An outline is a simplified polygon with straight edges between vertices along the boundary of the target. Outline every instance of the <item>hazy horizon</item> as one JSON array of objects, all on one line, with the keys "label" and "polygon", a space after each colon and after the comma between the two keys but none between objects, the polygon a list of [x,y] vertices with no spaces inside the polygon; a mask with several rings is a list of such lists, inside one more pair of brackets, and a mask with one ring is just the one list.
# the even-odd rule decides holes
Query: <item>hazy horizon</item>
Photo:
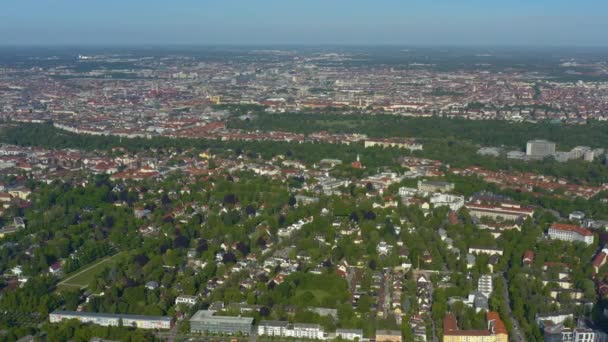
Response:
[{"label": "hazy horizon", "polygon": [[27,0],[4,5],[0,18],[0,46],[92,45],[96,46],[157,45],[206,45],[273,46],[292,45],[315,46],[339,45],[344,46],[417,46],[608,46],[608,40],[603,33],[608,32],[608,3],[591,0],[580,1],[575,5],[565,0],[539,0],[534,2],[519,0],[500,3],[477,0],[452,1],[440,0],[427,3],[408,1],[384,0],[373,2],[362,0],[345,0],[296,2],[271,0],[246,1],[242,0],[222,1],[206,1],[180,0],[169,3],[158,0],[132,0],[125,3],[115,0],[100,2],[80,2],[72,0],[36,1]]}]

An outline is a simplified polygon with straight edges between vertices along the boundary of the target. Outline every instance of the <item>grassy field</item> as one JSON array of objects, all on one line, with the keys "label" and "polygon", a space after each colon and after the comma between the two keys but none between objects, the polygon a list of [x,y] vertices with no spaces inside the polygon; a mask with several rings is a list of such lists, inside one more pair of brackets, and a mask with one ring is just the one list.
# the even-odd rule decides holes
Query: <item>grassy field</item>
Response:
[{"label": "grassy field", "polygon": [[64,289],[77,288],[83,289],[87,287],[90,283],[105,267],[110,266],[117,261],[122,253],[119,253],[112,256],[104,258],[99,261],[85,267],[65,277],[57,286],[58,290]]},{"label": "grassy field", "polygon": [[311,292],[314,296],[317,302],[318,303],[322,303],[325,298],[330,296],[332,295],[323,290],[318,289],[310,290],[297,289],[296,292],[296,298],[305,292]]}]

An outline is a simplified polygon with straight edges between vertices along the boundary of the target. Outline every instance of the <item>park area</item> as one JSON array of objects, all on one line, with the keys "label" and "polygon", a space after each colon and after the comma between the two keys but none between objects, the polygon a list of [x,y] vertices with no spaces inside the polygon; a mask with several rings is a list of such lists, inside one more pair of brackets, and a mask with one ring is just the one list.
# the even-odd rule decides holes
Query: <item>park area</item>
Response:
[{"label": "park area", "polygon": [[119,260],[119,256],[123,253],[118,253],[112,256],[104,258],[73,273],[65,277],[57,286],[57,290],[70,289],[83,289],[87,287],[95,277],[99,275],[105,268],[111,266]]}]

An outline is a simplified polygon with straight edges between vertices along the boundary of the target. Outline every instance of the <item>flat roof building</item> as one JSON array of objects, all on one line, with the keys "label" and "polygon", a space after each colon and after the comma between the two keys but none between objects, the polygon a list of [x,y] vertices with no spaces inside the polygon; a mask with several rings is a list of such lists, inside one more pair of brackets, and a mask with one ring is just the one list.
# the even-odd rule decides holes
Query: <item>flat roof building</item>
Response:
[{"label": "flat roof building", "polygon": [[418,191],[431,192],[429,193],[438,192],[448,192],[454,190],[454,183],[438,181],[433,181],[419,180],[417,184]]},{"label": "flat roof building", "polygon": [[527,142],[526,149],[526,155],[531,157],[538,158],[543,158],[555,154],[556,150],[556,143],[545,140],[533,140]]},{"label": "flat roof building", "polygon": [[291,324],[286,321],[262,321],[257,328],[258,336],[290,337],[304,339],[325,339],[325,334],[323,328],[318,324],[295,323]]},{"label": "flat roof building", "polygon": [[132,327],[144,329],[170,329],[174,326],[174,321],[171,317],[159,316],[127,315],[129,314],[114,314],[89,312],[63,311],[57,310],[49,314],[49,321],[52,323],[57,323],[66,320],[75,319],[84,323],[90,323],[103,326],[117,326],[122,325],[126,327]]},{"label": "flat roof building", "polygon": [[363,339],[363,333],[362,329],[336,329],[336,337],[339,337],[346,340],[350,340],[354,341],[357,340],[362,341]]},{"label": "flat roof building", "polygon": [[289,325],[289,321],[261,321],[257,328],[258,336],[274,336],[283,337],[287,336],[287,330]]},{"label": "flat roof building", "polygon": [[252,332],[253,318],[249,317],[219,316],[215,315],[216,311],[212,310],[198,310],[190,320],[190,324],[191,332],[196,333],[222,334],[237,335],[239,334],[244,335],[250,335]]}]

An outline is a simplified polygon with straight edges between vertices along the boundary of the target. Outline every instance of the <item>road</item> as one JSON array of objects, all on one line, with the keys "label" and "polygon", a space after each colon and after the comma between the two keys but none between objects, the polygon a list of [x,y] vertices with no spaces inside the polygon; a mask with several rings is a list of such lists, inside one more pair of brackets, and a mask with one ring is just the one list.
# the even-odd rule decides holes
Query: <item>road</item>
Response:
[{"label": "road", "polygon": [[[172,342],[176,341],[179,342],[230,342],[236,339],[240,342],[257,342],[257,337],[255,334],[248,337],[220,336],[205,336],[200,334],[186,333],[178,333],[176,328],[169,331],[159,331],[155,333],[156,337],[163,341]],[[281,341],[281,339],[276,339],[277,341]]]},{"label": "road", "polygon": [[525,341],[524,337],[519,326],[517,319],[513,316],[511,307],[511,303],[508,288],[508,282],[506,278],[505,273],[502,273],[502,278],[504,283],[503,290],[503,296],[506,302],[506,307],[509,318],[510,317],[513,324],[512,328],[512,340],[519,342],[520,341]]},{"label": "road", "polygon": [[167,341],[170,342],[175,342],[176,337],[178,330],[178,325],[176,324],[169,332],[169,333],[167,336]]},{"label": "road", "polygon": [[[432,341],[434,342],[438,342],[438,338],[436,332],[436,328],[435,321],[432,317],[432,316],[429,311],[432,330]],[[432,282],[430,282],[430,296],[431,300],[430,304],[432,308],[432,306],[433,300],[432,302],[433,294],[434,290]]]}]

